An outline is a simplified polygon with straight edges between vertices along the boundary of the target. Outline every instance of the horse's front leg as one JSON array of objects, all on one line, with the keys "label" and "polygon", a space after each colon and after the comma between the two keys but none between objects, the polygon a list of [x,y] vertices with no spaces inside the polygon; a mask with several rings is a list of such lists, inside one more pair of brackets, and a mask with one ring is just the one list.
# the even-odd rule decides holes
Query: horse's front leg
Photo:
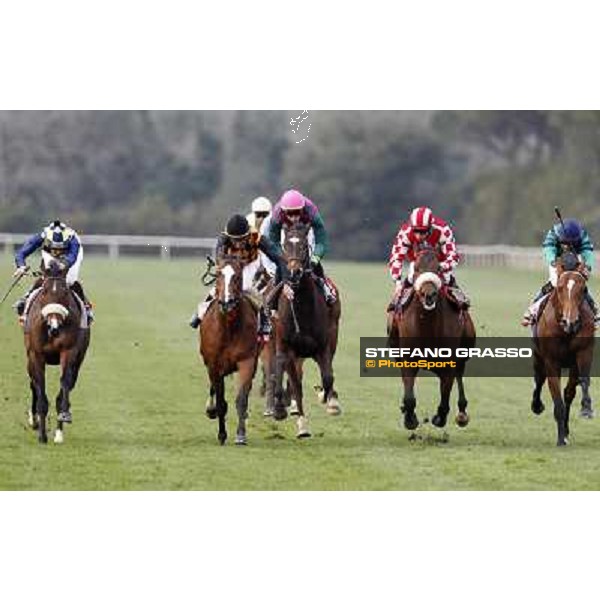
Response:
[{"label": "horse's front leg", "polygon": [[264,394],[265,398],[265,406],[263,416],[268,417],[273,417],[274,398],[275,378],[275,355],[273,343],[274,342],[270,341],[265,346],[261,354],[262,368],[265,390]]},{"label": "horse's front leg", "polygon": [[447,419],[450,409],[450,396],[455,377],[454,373],[440,375],[440,402],[438,406],[436,414],[432,417],[432,424],[439,428],[444,428],[447,423]]},{"label": "horse's front leg", "polygon": [[546,379],[546,375],[544,363],[536,353],[534,359],[534,389],[532,398],[531,409],[534,414],[539,415],[546,409],[541,399],[541,392]]},{"label": "horse's front leg", "polygon": [[63,352],[61,355],[61,370],[60,389],[55,402],[57,418],[57,427],[54,438],[54,442],[58,444],[64,442],[63,427],[64,423],[72,423],[72,415],[70,411],[70,393],[74,387],[76,379],[76,368],[74,363],[76,356],[71,352]]},{"label": "horse's front leg", "polygon": [[39,420],[38,416],[36,412],[36,397],[37,399],[36,387],[32,381],[30,381],[31,399],[31,406],[28,412],[28,424],[33,430],[37,430],[39,427]]},{"label": "horse's front leg", "polygon": [[292,396],[296,400],[297,406],[297,412],[298,416],[297,421],[297,438],[306,438],[311,436],[311,435],[308,425],[308,420],[305,415],[303,403],[303,391],[301,374],[298,368],[298,362],[292,357],[287,364],[288,378],[291,390]]},{"label": "horse's front leg", "polygon": [[288,414],[283,399],[283,376],[287,359],[286,354],[278,349],[275,360],[275,386],[274,395],[273,418],[276,420],[283,420],[287,418]]},{"label": "horse's front leg", "polygon": [[239,384],[238,393],[236,399],[236,406],[238,417],[238,424],[235,442],[236,445],[247,445],[246,422],[248,415],[248,399],[252,386],[252,381],[256,371],[257,360],[254,356],[238,363]]},{"label": "horse's front leg", "polygon": [[582,391],[582,395],[580,417],[591,419],[594,417],[594,413],[592,405],[592,399],[589,394],[591,365],[593,358],[593,347],[577,355],[577,363],[579,375],[579,381]]},{"label": "horse's front leg", "polygon": [[223,375],[216,375],[211,377],[211,381],[216,395],[216,411],[218,419],[218,439],[221,445],[225,444],[227,438],[226,423],[226,418],[228,406],[225,397],[225,383]]},{"label": "horse's front leg", "polygon": [[28,356],[28,372],[30,379],[30,386],[35,397],[33,409],[34,415],[34,420],[37,416],[38,426],[38,441],[41,443],[47,443],[46,419],[47,417],[49,404],[45,389],[45,363],[43,357],[30,353]]},{"label": "horse's front leg", "polygon": [[563,392],[563,394],[565,405],[565,437],[567,441],[570,433],[569,422],[571,405],[576,395],[576,389],[578,382],[578,373],[576,367],[571,367],[567,384]]},{"label": "horse's front leg", "polygon": [[402,380],[404,391],[401,407],[401,411],[404,416],[404,425],[407,430],[415,430],[419,425],[419,421],[416,415],[416,397],[414,391],[414,387],[418,369],[412,368],[402,368]]},{"label": "horse's front leg", "polygon": [[554,416],[557,426],[557,446],[563,446],[569,442],[566,438],[566,429],[565,425],[566,411],[565,404],[561,395],[560,382],[560,376],[553,375],[548,377],[548,384],[554,404]]},{"label": "horse's front leg", "polygon": [[466,364],[464,361],[459,365],[456,378],[459,396],[458,399],[458,413],[455,420],[456,424],[460,427],[466,427],[470,420],[467,410],[468,401],[465,393],[463,377]]},{"label": "horse's front leg", "polygon": [[589,392],[590,384],[590,379],[589,375],[587,376],[582,376],[578,379],[581,386],[582,392],[581,408],[580,413],[580,417],[590,419],[594,418],[594,411],[592,405],[592,399]]},{"label": "horse's front leg", "polygon": [[323,354],[316,358],[320,369],[322,384],[323,403],[326,405],[326,411],[329,415],[336,416],[341,415],[341,406],[338,400],[337,394],[334,390],[333,358],[333,354],[327,349]]}]

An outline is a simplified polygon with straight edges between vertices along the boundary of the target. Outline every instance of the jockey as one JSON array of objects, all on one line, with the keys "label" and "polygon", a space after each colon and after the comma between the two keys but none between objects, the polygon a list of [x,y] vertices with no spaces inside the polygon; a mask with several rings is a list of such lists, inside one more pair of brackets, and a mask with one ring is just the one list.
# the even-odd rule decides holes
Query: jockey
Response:
[{"label": "jockey", "polygon": [[[88,322],[92,322],[94,318],[91,304],[85,294],[79,278],[79,273],[83,258],[83,250],[79,236],[75,231],[60,221],[55,219],[41,233],[37,233],[25,242],[22,247],[18,249],[15,255],[16,270],[13,276],[17,277],[27,272],[26,258],[41,247],[42,263],[46,268],[53,259],[64,261],[69,268],[66,276],[66,280],[70,287],[83,302],[87,312]],[[22,321],[28,299],[34,290],[40,287],[42,280],[38,279],[27,293],[15,303],[13,306]]]},{"label": "jockey", "polygon": [[[549,281],[544,284],[523,316],[521,324],[525,326],[533,325],[537,319],[537,315],[542,299],[553,290],[557,282],[556,260],[566,250],[575,252],[583,263],[588,273],[592,271],[594,256],[592,243],[588,234],[579,222],[573,219],[565,219],[564,224],[556,224],[548,231],[543,242],[543,256],[549,268]],[[594,315],[596,328],[600,323],[600,316],[598,312],[598,308],[586,286],[585,297]]]},{"label": "jockey", "polygon": [[[268,238],[259,236],[258,232],[252,232],[249,223],[244,216],[237,214],[229,219],[225,229],[220,235],[217,241],[216,253],[217,259],[232,254],[244,259],[242,289],[255,307],[259,314],[259,329],[258,333],[264,341],[268,341],[272,328],[268,312],[263,305],[263,299],[253,288],[254,279],[260,264],[259,252],[263,252],[277,267],[276,279],[280,279],[287,269],[279,251],[271,245]],[[214,286],[204,301],[198,305],[198,309],[190,321],[190,326],[194,328],[198,327],[208,308],[215,297],[216,290]]]},{"label": "jockey", "polygon": [[[388,310],[394,310],[402,290],[412,286],[414,273],[414,262],[420,247],[428,246],[435,250],[440,264],[440,276],[444,284],[450,288],[454,296],[461,304],[468,306],[469,302],[463,292],[459,289],[454,276],[454,270],[459,261],[459,257],[452,230],[446,222],[433,214],[430,208],[424,207],[414,208],[411,213],[409,221],[402,224],[396,237],[389,259],[389,266],[391,277],[396,283],[395,300],[389,305]],[[404,280],[401,279],[404,260],[410,261],[408,273]]]},{"label": "jockey", "polygon": [[[272,207],[270,200],[265,197],[258,197],[253,200],[251,207],[252,212],[245,216],[251,228],[252,233],[258,233],[259,235],[264,235],[270,222],[270,218]],[[277,269],[275,263],[268,258],[261,250],[259,254],[262,268],[272,277],[274,277]]]},{"label": "jockey", "polygon": [[271,242],[281,253],[282,231],[284,225],[292,225],[299,222],[310,225],[314,236],[314,248],[310,259],[313,272],[316,277],[316,282],[322,293],[328,305],[333,305],[336,301],[336,296],[325,277],[321,260],[326,253],[329,247],[328,237],[323,220],[316,205],[309,199],[296,190],[289,190],[284,193],[273,209],[271,220],[268,231],[268,236]]}]

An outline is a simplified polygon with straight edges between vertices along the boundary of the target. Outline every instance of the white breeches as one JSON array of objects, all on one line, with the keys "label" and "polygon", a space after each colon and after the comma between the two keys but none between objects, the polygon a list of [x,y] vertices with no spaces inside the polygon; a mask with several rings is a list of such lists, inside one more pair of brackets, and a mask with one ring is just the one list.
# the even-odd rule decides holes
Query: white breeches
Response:
[{"label": "white breeches", "polygon": [[249,291],[253,288],[253,284],[254,278],[261,264],[261,260],[260,255],[258,258],[244,267],[242,274],[242,291]]},{"label": "white breeches", "polygon": [[549,280],[554,288],[555,286],[556,288],[557,280],[557,272],[556,267],[555,267],[551,265],[549,267]]},{"label": "white breeches", "polygon": [[[83,257],[83,249],[81,245],[75,262],[71,267],[67,273],[66,280],[68,285],[72,285],[74,283],[79,280],[79,274],[82,263]],[[49,264],[54,258],[52,255],[44,250],[42,250],[42,258],[44,266],[47,268]]]},{"label": "white breeches", "polygon": [[276,273],[276,267],[275,263],[268,258],[263,252],[260,252],[259,259],[263,267],[268,273],[272,277],[274,277]]}]

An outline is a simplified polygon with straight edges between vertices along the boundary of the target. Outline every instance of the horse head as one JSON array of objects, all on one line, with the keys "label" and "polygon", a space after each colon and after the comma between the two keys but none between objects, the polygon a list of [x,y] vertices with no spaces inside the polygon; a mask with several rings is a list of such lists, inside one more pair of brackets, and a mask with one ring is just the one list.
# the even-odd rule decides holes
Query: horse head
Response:
[{"label": "horse head", "polygon": [[581,326],[581,321],[580,308],[585,294],[586,282],[585,276],[580,271],[580,263],[576,255],[571,252],[567,252],[560,257],[557,263],[557,280],[556,289],[557,313],[559,322],[564,332],[569,335],[577,332]]},{"label": "horse head", "polygon": [[442,281],[438,274],[439,268],[439,262],[433,249],[428,248],[420,251],[416,257],[414,265],[414,286],[416,294],[424,309],[429,311],[435,309],[439,296],[442,285]]},{"label": "horse head", "polygon": [[310,249],[308,241],[308,233],[310,229],[310,225],[299,223],[284,228],[284,239],[283,248],[289,274],[289,280],[292,287],[297,286],[305,273],[309,271],[310,253]]},{"label": "horse head", "polygon": [[217,261],[216,284],[216,295],[220,309],[224,313],[230,313],[240,305],[242,294],[243,270],[243,262],[239,257],[230,255],[221,258]]},{"label": "horse head", "polygon": [[42,288],[40,293],[41,301],[41,315],[47,326],[50,337],[56,337],[60,331],[70,313],[69,309],[70,299],[70,290],[66,278],[68,267],[63,261],[53,259],[44,267]]}]

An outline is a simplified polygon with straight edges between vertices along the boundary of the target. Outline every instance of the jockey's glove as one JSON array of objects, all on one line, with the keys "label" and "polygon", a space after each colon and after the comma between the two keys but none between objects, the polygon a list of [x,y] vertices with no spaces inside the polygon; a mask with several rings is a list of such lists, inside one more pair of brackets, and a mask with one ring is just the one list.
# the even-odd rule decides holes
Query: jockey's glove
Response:
[{"label": "jockey's glove", "polygon": [[395,283],[395,292],[398,293],[402,289],[403,285],[403,281],[401,279],[397,279]]},{"label": "jockey's glove", "polygon": [[16,278],[21,276],[25,274],[29,269],[30,268],[26,265],[25,265],[18,267],[15,271],[12,278]]},{"label": "jockey's glove", "polygon": [[311,264],[315,266],[319,264],[321,260],[321,257],[317,255],[313,254],[310,260]]}]

